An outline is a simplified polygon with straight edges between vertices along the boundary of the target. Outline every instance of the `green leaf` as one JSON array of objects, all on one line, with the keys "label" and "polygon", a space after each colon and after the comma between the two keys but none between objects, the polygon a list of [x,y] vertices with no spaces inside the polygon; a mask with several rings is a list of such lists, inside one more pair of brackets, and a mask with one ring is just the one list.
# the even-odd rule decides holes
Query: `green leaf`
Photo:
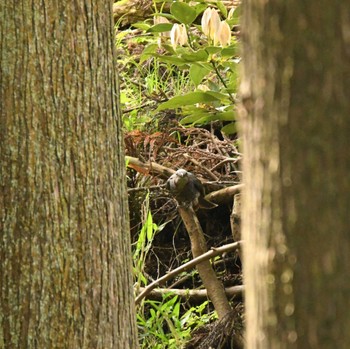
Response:
[{"label": "green leaf", "polygon": [[227,111],[221,112],[216,113],[215,116],[216,120],[227,121],[232,121],[236,120],[236,115],[234,111],[232,109],[231,111]]},{"label": "green leaf", "polygon": [[187,4],[183,2],[176,2],[171,5],[170,11],[173,16],[180,22],[186,25],[190,24],[196,19],[197,15],[196,10]]},{"label": "green leaf", "polygon": [[141,63],[148,59],[150,55],[151,56],[154,56],[156,53],[158,49],[158,45],[156,44],[151,44],[147,46],[146,46],[141,55],[140,59],[140,63]]},{"label": "green leaf", "polygon": [[167,52],[168,53],[171,55],[176,55],[176,52],[171,44],[167,44],[166,42],[164,43],[162,43],[162,48],[164,48]]},{"label": "green leaf", "polygon": [[173,308],[172,315],[173,318],[174,316],[174,319],[178,319],[180,315],[180,304],[178,301]]},{"label": "green leaf", "polygon": [[206,46],[206,51],[210,54],[214,54],[219,52],[223,49],[221,47],[213,46],[208,46],[207,48]]},{"label": "green leaf", "polygon": [[224,133],[228,135],[233,134],[237,132],[236,123],[232,122],[234,123],[229,123],[229,124],[224,126],[224,127],[220,130]]},{"label": "green leaf", "polygon": [[150,25],[143,22],[138,22],[133,24],[132,23],[132,27],[143,30],[144,31],[148,30],[150,27]]},{"label": "green leaf", "polygon": [[182,53],[181,56],[184,59],[190,62],[195,62],[202,61],[206,62],[208,58],[208,53],[204,50],[202,49],[194,52]]},{"label": "green leaf", "polygon": [[214,80],[209,79],[207,82],[208,86],[211,92],[212,91],[219,91],[220,89],[220,87],[217,82],[212,81]]},{"label": "green leaf", "polygon": [[154,43],[147,45],[144,49],[142,53],[142,55],[151,54],[155,53],[157,51],[158,47],[158,45]]},{"label": "green leaf", "polygon": [[227,17],[227,9],[224,4],[220,1],[219,0],[216,4],[221,13],[223,14],[226,19]]},{"label": "green leaf", "polygon": [[156,57],[161,61],[167,63],[176,64],[174,65],[179,65],[179,66],[187,64],[187,61],[179,57],[171,56],[166,56],[158,55],[158,54],[154,56]]},{"label": "green leaf", "polygon": [[192,64],[189,71],[190,77],[194,84],[197,86],[201,83],[204,77],[209,73],[210,73],[211,69],[209,69],[203,65],[199,64]]},{"label": "green leaf", "polygon": [[237,47],[231,46],[229,47],[223,48],[221,52],[221,55],[224,57],[234,57],[238,55],[238,51]]},{"label": "green leaf", "polygon": [[189,115],[183,118],[180,122],[181,125],[196,124],[207,124],[213,121],[235,121],[236,117],[234,112],[231,110],[232,111],[218,112],[211,112],[204,110],[200,110],[200,111],[192,113]]},{"label": "green leaf", "polygon": [[151,32],[155,33],[166,32],[171,31],[173,24],[171,23],[159,23],[161,24],[157,24],[149,28],[149,29],[146,31],[150,33]]},{"label": "green leaf", "polygon": [[180,122],[181,125],[196,124],[202,123],[201,122],[201,120],[206,119],[210,117],[210,113],[208,111],[204,110],[200,110],[200,111],[193,113],[183,118]]},{"label": "green leaf", "polygon": [[[209,92],[205,92],[209,95],[210,95],[218,100],[223,101],[229,100],[227,99],[229,98],[227,94],[222,93],[213,91],[207,91]],[[223,103],[223,105],[227,105],[229,103]]]},{"label": "green leaf", "polygon": [[192,105],[198,103],[207,103],[215,101],[219,101],[217,97],[213,96],[206,92],[201,92],[197,91],[199,92],[192,92],[185,95],[173,97],[173,98],[166,102],[161,104],[157,109],[157,111],[160,111],[166,109],[173,109],[184,106],[188,105]]},{"label": "green leaf", "polygon": [[[225,62],[223,62],[221,63],[224,68],[228,68],[231,72],[232,73],[233,73],[237,75],[238,65],[238,63],[232,60]],[[235,79],[237,79],[237,76],[236,77],[235,75]]]},{"label": "green leaf", "polygon": [[153,237],[153,221],[151,212],[149,210],[146,222],[146,226],[147,236],[148,241],[151,241]]},{"label": "green leaf", "polygon": [[198,4],[194,6],[195,12],[196,10],[196,12],[197,17],[200,13],[204,12],[204,10],[208,7],[207,4]]}]

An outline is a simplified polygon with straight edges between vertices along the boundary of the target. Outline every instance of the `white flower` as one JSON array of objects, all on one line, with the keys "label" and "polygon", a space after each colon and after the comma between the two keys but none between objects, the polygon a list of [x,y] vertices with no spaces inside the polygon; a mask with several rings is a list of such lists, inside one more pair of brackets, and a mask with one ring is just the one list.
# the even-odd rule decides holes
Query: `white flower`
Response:
[{"label": "white flower", "polygon": [[226,46],[230,43],[231,39],[231,30],[227,22],[225,21],[221,21],[223,22],[220,22],[219,28],[216,32],[214,36],[214,45],[217,45],[219,42],[222,46]]},{"label": "white flower", "polygon": [[174,48],[175,49],[178,45],[182,46],[186,44],[188,42],[188,38],[186,28],[184,24],[179,24],[175,23],[173,26],[171,31],[170,34],[171,43]]},{"label": "white flower", "polygon": [[215,36],[220,27],[220,18],[218,13],[216,9],[212,8],[207,8],[204,12],[201,21],[202,29],[203,33],[211,39],[214,39]]},{"label": "white flower", "polygon": [[155,25],[165,23],[170,23],[167,18],[160,16],[154,16],[153,20],[154,24]]},{"label": "white flower", "polygon": [[[168,32],[164,32],[160,33],[160,34],[157,40],[158,46],[160,49],[162,46],[162,44],[164,40],[164,38],[169,37],[170,37],[170,31],[166,31]],[[154,16],[153,19],[154,25],[168,23],[170,23],[167,18],[160,16]]]}]

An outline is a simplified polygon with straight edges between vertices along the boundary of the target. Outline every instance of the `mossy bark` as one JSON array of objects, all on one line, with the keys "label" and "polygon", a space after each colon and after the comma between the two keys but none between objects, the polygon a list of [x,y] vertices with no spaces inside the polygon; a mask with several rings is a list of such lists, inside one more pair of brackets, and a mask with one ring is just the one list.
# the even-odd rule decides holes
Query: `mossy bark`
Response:
[{"label": "mossy bark", "polygon": [[44,0],[15,3],[2,1],[0,5],[0,101],[1,116],[0,131],[0,339],[0,348],[133,348],[137,346],[132,287],[127,200],[117,83],[115,65],[112,4],[103,0],[77,2],[66,0],[54,1]]},{"label": "mossy bark", "polygon": [[267,1],[252,0],[243,2],[244,10],[242,28],[243,50],[243,64],[241,122],[244,141],[244,171],[243,228],[247,318],[247,348],[350,348],[350,280],[349,276],[350,260],[349,210],[350,204],[350,154],[349,150],[350,136],[350,7],[341,2],[297,1]]}]

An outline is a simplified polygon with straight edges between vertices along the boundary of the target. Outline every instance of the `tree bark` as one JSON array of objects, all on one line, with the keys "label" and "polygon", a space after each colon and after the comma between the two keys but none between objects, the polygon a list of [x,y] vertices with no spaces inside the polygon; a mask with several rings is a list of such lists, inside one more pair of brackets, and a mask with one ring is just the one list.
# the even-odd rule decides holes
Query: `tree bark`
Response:
[{"label": "tree bark", "polygon": [[290,2],[249,0],[243,2],[244,12],[242,27],[243,51],[243,74],[241,90],[243,104],[240,111],[244,144],[244,188],[243,211],[244,266],[246,288],[247,328],[247,348],[350,348],[350,239],[349,228],[350,184],[349,176],[350,166],[349,138],[350,132],[350,6],[341,2],[320,2],[315,0]]},{"label": "tree bark", "polygon": [[112,4],[103,0],[93,1],[43,0],[39,1],[24,1],[18,4],[2,0],[0,7],[0,107],[1,111],[0,142],[0,348],[137,348],[135,317],[133,300],[126,186],[118,93],[115,65]]}]

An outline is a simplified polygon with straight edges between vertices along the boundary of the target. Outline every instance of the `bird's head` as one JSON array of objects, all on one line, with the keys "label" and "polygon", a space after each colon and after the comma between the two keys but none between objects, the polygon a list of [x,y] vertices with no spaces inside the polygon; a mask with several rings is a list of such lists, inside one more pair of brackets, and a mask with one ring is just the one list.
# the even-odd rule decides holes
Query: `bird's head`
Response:
[{"label": "bird's head", "polygon": [[186,177],[188,173],[185,169],[179,169],[175,172],[177,176],[182,177]]}]

